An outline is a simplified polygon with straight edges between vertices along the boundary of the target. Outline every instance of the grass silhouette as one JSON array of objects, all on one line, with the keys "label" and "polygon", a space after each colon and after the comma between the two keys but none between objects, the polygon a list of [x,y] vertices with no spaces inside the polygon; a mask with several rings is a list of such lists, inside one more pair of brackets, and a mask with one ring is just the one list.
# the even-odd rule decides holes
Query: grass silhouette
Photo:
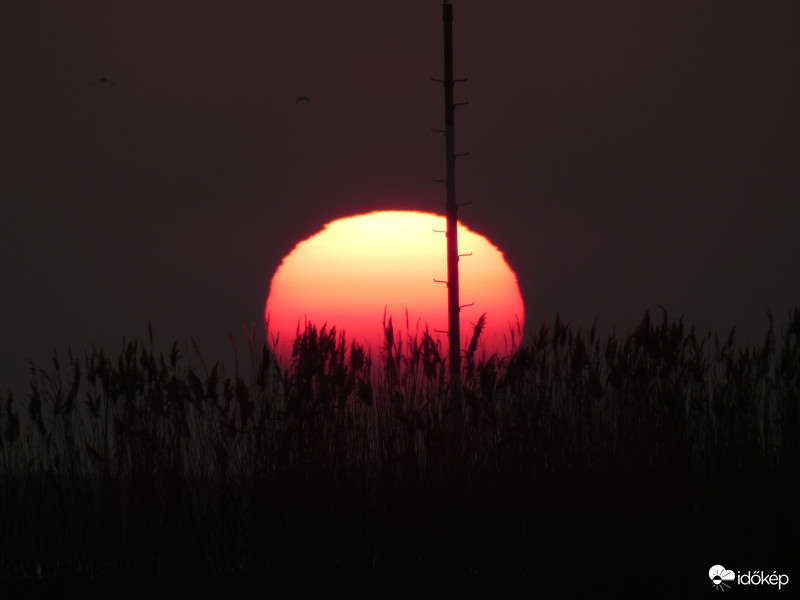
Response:
[{"label": "grass silhouette", "polygon": [[[631,335],[600,338],[594,330],[577,330],[560,319],[540,325],[511,355],[479,356],[480,319],[465,352],[463,406],[448,405],[446,356],[427,332],[401,335],[389,320],[384,322],[384,345],[374,355],[332,328],[307,325],[297,335],[285,366],[253,329],[247,337],[247,352],[228,374],[218,362],[208,366],[194,343],[161,351],[149,340],[125,342],[116,356],[94,346],[80,355],[55,356],[48,368],[31,365],[30,390],[24,403],[6,393],[0,412],[0,582],[102,585],[123,581],[181,585],[224,582],[241,593],[300,589],[398,596],[507,595],[540,589],[543,580],[563,581],[564,591],[630,588],[694,593],[711,563],[753,559],[744,568],[781,569],[798,529],[796,515],[800,413],[800,310],[795,309],[786,328],[776,335],[771,318],[763,345],[740,349],[731,335],[700,335],[681,321],[645,317]],[[654,583],[653,570],[670,573]]]}]

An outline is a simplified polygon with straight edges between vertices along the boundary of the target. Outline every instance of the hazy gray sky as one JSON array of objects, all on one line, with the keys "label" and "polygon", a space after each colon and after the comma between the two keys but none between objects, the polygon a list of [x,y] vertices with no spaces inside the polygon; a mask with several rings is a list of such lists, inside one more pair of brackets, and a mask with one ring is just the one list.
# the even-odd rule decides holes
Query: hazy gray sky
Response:
[{"label": "hazy gray sky", "polygon": [[[210,358],[231,359],[228,334],[240,335],[243,323],[261,325],[270,276],[294,245],[337,217],[380,209],[444,210],[444,188],[430,180],[444,175],[444,139],[429,130],[443,125],[443,88],[429,79],[442,76],[441,3],[435,0],[263,2],[92,1],[12,0],[0,5],[0,186],[0,256],[2,340],[0,344],[0,385],[23,395],[28,358],[45,363],[53,351],[98,344],[115,352],[123,337],[144,337],[151,319],[158,344],[194,337]],[[462,221],[497,244],[519,276],[529,329],[558,312],[575,324],[627,332],[659,303],[704,331],[736,326],[744,339],[761,340],[769,305],[780,322],[800,298],[799,180],[800,148],[800,4],[791,1],[627,2],[499,0],[492,3],[454,0],[455,76],[470,78],[456,89],[456,100],[471,102],[456,112],[456,150],[471,153],[457,164],[457,191]],[[294,104],[304,94],[311,103]]]}]

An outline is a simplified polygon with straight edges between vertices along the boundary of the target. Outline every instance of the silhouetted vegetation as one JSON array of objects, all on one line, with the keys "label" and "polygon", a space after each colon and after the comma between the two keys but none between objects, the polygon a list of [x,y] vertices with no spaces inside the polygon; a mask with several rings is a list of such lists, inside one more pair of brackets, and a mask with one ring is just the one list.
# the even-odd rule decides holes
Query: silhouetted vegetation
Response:
[{"label": "silhouetted vegetation", "polygon": [[372,355],[331,328],[310,326],[299,332],[285,366],[252,331],[231,372],[205,361],[194,343],[159,351],[152,342],[126,341],[116,356],[98,348],[54,358],[47,368],[31,365],[30,389],[24,401],[4,395],[0,415],[0,582],[225,582],[241,591],[338,587],[351,593],[450,596],[454,593],[504,595],[520,589],[537,590],[542,579],[563,581],[565,594],[584,585],[596,590],[636,584],[655,594],[671,585],[689,592],[707,584],[706,569],[719,560],[754,559],[742,568],[781,569],[798,530],[796,513],[800,415],[800,310],[795,310],[786,329],[776,335],[771,320],[763,346],[739,348],[733,336],[701,335],[681,321],[646,316],[632,334],[622,337],[578,330],[559,319],[539,327],[509,356],[481,354],[479,320],[465,354],[464,404],[448,406],[446,356],[429,334],[401,334],[387,321],[384,346]]}]

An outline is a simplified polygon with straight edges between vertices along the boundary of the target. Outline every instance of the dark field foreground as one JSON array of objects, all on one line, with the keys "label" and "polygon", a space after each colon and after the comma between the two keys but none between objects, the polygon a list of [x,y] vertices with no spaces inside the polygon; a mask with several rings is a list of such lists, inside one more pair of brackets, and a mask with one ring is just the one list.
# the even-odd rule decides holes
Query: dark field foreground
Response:
[{"label": "dark field foreground", "polygon": [[[300,593],[398,598],[571,596],[609,591],[646,597],[714,595],[707,570],[718,563],[732,570],[788,574],[784,595],[800,584],[798,494],[800,443],[800,311],[795,311],[788,327],[776,336],[771,325],[762,347],[738,349],[732,337],[700,336],[680,322],[644,320],[629,337],[600,339],[559,322],[539,328],[511,357],[478,357],[480,324],[466,353],[463,403],[448,402],[445,361],[428,335],[403,340],[386,324],[386,343],[375,360],[331,331],[309,327],[296,339],[291,365],[281,368],[264,343],[250,336],[248,350],[231,375],[174,345],[166,357],[148,343],[127,342],[114,358],[98,348],[32,372],[31,390],[24,402],[5,395],[0,416],[0,589],[25,593],[37,588],[86,591],[211,592],[256,598]],[[749,596],[779,593],[773,586],[763,585]]]}]

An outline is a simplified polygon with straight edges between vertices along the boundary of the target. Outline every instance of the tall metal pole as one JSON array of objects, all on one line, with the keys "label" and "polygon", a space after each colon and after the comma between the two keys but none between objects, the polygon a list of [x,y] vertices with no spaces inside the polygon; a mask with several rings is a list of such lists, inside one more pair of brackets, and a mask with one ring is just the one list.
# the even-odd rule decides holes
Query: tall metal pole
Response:
[{"label": "tall metal pole", "polygon": [[460,344],[458,243],[457,218],[458,206],[455,199],[455,170],[454,111],[455,107],[453,97],[454,90],[452,36],[452,6],[448,0],[444,0],[442,7],[444,28],[444,74],[445,112],[446,164],[446,227],[447,249],[448,326],[450,375],[450,398],[455,407],[460,405],[462,387],[460,362]]}]

